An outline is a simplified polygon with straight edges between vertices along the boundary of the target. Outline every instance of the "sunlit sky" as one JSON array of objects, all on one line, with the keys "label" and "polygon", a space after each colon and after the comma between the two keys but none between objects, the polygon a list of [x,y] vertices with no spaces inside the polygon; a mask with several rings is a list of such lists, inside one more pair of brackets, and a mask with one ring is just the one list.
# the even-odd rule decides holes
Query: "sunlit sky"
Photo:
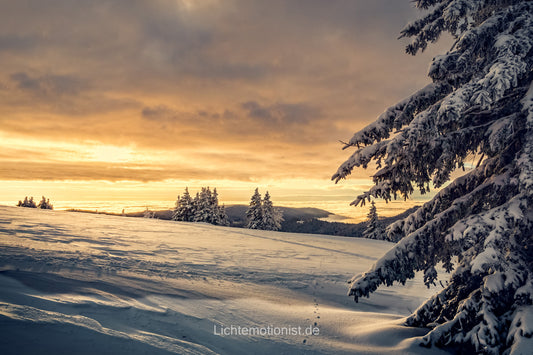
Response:
[{"label": "sunlit sky", "polygon": [[[193,193],[202,186],[218,187],[221,203],[247,203],[255,188],[270,192],[276,205],[318,207],[363,217],[368,209],[354,210],[348,203],[371,184],[372,171],[357,170],[350,179],[336,185],[329,179],[351,152],[342,150],[341,140],[348,140],[353,133],[375,119],[383,110],[427,83],[426,69],[439,48],[430,48],[427,53],[414,57],[404,54],[405,41],[397,40],[400,29],[419,15],[408,0],[349,0],[253,1],[213,0],[123,1],[20,0],[0,2],[0,202],[12,205],[26,196],[47,196],[59,208],[92,206],[105,200],[109,209],[138,206],[170,206],[187,185]],[[384,214],[393,214],[411,204],[401,202],[383,207]]]}]

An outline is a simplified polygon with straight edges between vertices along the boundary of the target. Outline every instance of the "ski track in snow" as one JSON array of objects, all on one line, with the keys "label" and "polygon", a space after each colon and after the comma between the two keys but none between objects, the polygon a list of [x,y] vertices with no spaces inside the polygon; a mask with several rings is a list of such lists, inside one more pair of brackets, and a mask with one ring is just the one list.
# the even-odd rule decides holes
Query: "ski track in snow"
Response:
[{"label": "ski track in snow", "polygon": [[[415,341],[427,331],[402,326],[402,319],[435,291],[426,289],[419,277],[402,286],[379,289],[370,299],[362,299],[357,305],[347,295],[347,282],[353,275],[364,271],[393,245],[386,242],[362,239],[249,230],[198,224],[0,206],[0,348],[3,354],[30,354],[34,353],[119,354],[300,354],[376,354],[389,353],[422,354],[444,353],[440,350],[420,348]],[[220,335],[220,329],[233,326],[248,327],[309,328],[318,327],[320,334],[246,335]]]}]

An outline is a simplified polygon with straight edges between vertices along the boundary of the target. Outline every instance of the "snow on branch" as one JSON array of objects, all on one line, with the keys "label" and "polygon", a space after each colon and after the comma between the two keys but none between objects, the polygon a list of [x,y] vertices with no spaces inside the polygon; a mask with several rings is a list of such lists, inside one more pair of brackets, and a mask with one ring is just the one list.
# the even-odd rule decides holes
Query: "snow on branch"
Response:
[{"label": "snow on branch", "polygon": [[434,198],[424,204],[416,211],[404,219],[392,223],[387,229],[388,239],[392,241],[397,241],[409,234],[420,228],[430,220],[432,220],[438,214],[449,208],[454,201],[456,196],[464,196],[470,193],[479,186],[481,186],[496,170],[502,170],[501,161],[495,158],[485,160],[481,166],[457,179],[452,182],[445,188],[438,192]]},{"label": "snow on branch", "polygon": [[389,138],[390,134],[394,129],[398,130],[410,123],[417,113],[422,111],[443,97],[452,89],[447,85],[431,83],[407,98],[392,106],[379,116],[376,121],[372,123],[353,135],[349,142],[342,148],[345,149],[351,146],[370,145],[383,139]]}]

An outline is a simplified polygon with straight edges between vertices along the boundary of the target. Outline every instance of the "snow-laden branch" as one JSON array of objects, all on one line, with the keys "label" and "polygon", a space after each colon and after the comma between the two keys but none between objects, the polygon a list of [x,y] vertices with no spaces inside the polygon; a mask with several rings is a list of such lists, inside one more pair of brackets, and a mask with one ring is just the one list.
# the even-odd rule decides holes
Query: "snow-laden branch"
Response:
[{"label": "snow-laden branch", "polygon": [[345,145],[343,149],[353,146],[359,147],[361,145],[366,146],[390,137],[390,133],[394,130],[399,130],[405,125],[409,124],[418,112],[424,111],[428,107],[446,95],[451,89],[448,85],[432,83],[391,107],[390,107],[378,117],[378,119],[353,135],[349,142]]}]

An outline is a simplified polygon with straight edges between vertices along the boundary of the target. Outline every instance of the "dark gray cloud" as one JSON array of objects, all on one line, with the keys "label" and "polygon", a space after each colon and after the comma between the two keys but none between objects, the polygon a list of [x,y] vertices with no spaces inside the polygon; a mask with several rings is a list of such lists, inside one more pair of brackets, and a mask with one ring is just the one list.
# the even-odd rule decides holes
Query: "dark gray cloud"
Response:
[{"label": "dark gray cloud", "polygon": [[39,38],[32,36],[24,36],[14,33],[6,35],[0,33],[0,53],[4,52],[17,51],[24,51],[33,48],[35,44],[40,42]]},{"label": "dark gray cloud", "polygon": [[46,75],[37,77],[33,77],[24,72],[19,72],[9,75],[11,81],[15,83],[17,88],[24,91],[29,91],[38,96],[51,96],[78,95],[85,86],[84,83],[74,76],[64,75]]},{"label": "dark gray cloud", "polygon": [[142,117],[149,120],[158,121],[168,121],[177,120],[179,115],[178,115],[177,111],[172,109],[165,105],[157,105],[159,106],[144,107],[141,112]]},{"label": "dark gray cloud", "polygon": [[305,103],[293,103],[281,102],[270,104],[261,104],[255,101],[247,101],[232,107],[214,111],[206,109],[202,109],[190,112],[177,109],[163,104],[145,107],[141,110],[140,115],[144,121],[149,122],[168,134],[179,134],[181,140],[171,140],[178,144],[184,144],[184,140],[196,146],[209,145],[214,144],[209,142],[216,142],[220,145],[245,147],[252,150],[257,141],[264,141],[265,137],[281,146],[289,143],[294,145],[307,146],[335,142],[341,133],[335,126],[329,125],[320,109]]},{"label": "dark gray cloud", "polygon": [[262,105],[254,101],[249,101],[241,104],[241,106],[246,112],[247,116],[265,123],[272,124],[290,125],[295,124],[306,124],[322,116],[321,115],[320,110],[312,107],[304,103],[278,103],[270,105]]}]

